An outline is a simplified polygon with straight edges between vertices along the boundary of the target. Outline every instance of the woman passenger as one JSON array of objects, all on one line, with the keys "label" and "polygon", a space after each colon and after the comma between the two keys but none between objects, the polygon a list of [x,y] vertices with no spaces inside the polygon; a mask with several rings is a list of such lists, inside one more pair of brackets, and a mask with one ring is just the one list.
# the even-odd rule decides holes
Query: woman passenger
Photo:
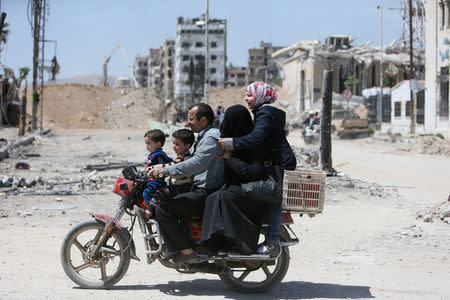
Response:
[{"label": "woman passenger", "polygon": [[[231,150],[238,151],[250,149],[267,150],[269,148],[271,153],[270,158],[274,166],[279,166],[283,170],[294,170],[296,166],[296,158],[286,138],[285,131],[286,117],[286,113],[272,105],[277,99],[277,93],[271,86],[264,82],[254,82],[247,87],[245,100],[248,106],[252,110],[254,117],[254,128],[251,133],[241,137],[233,137],[229,136],[219,139],[219,143],[224,150]],[[282,213],[280,204],[269,204],[269,226],[266,241],[258,248],[258,253],[269,254],[274,257],[278,256],[281,250],[279,239]]]}]

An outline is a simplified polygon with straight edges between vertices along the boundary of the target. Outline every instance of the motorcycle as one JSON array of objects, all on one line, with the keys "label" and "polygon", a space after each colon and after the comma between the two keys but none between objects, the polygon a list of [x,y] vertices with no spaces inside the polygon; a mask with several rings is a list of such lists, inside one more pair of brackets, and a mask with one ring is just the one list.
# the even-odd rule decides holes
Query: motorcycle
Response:
[{"label": "motorcycle", "polygon": [[[61,251],[61,261],[64,271],[70,279],[82,288],[101,289],[106,289],[111,287],[122,279],[129,267],[131,259],[139,261],[132,235],[136,219],[142,233],[145,247],[146,264],[150,264],[157,260],[164,266],[182,273],[190,274],[199,272],[217,274],[227,287],[240,292],[259,292],[267,290],[277,285],[282,281],[288,270],[290,260],[289,247],[298,244],[299,240],[289,225],[294,223],[290,213],[283,213],[282,224],[280,236],[281,246],[281,252],[276,258],[266,254],[253,254],[247,255],[230,250],[213,253],[202,253],[194,247],[199,257],[199,261],[181,266],[173,264],[168,258],[169,252],[162,238],[158,222],[153,219],[145,219],[139,212],[139,206],[142,201],[142,192],[145,188],[147,181],[146,172],[139,172],[132,166],[122,170],[123,177],[119,177],[114,187],[114,192],[121,196],[118,209],[114,216],[98,213],[92,214],[92,218],[80,222],[72,227],[63,240]],[[191,237],[196,244],[200,243],[202,225],[200,216],[183,220],[189,227],[192,233]],[[125,213],[131,217],[131,225],[129,229],[120,222]],[[267,224],[262,225],[261,235],[265,235],[267,231]]]},{"label": "motorcycle", "polygon": [[311,127],[309,126],[306,127],[302,132],[303,137],[306,144],[314,144],[319,142],[320,140],[320,125],[318,124],[313,124]]}]

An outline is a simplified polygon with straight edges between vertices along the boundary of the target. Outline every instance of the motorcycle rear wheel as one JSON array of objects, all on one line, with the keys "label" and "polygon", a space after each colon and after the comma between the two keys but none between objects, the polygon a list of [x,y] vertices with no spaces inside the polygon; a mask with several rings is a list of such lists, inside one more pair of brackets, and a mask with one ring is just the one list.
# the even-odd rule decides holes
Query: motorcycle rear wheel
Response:
[{"label": "motorcycle rear wheel", "polygon": [[72,227],[64,239],[61,249],[61,262],[64,270],[68,277],[82,288],[97,289],[105,289],[109,288],[119,281],[124,276],[128,269],[130,263],[131,253],[127,240],[119,231],[111,233],[113,234],[104,245],[98,258],[94,260],[89,260],[87,253],[93,249],[101,234],[105,226],[104,222],[94,219],[89,219],[81,222]]},{"label": "motorcycle rear wheel", "polygon": [[[261,261],[256,266],[252,263],[243,268],[232,268],[225,272],[219,275],[220,278],[227,287],[233,290],[245,293],[259,293],[270,289],[281,283],[286,274],[289,266],[290,258],[288,247],[283,247],[280,255],[275,261]],[[282,227],[280,238],[281,241],[286,241],[289,239],[289,235],[284,227]]]}]

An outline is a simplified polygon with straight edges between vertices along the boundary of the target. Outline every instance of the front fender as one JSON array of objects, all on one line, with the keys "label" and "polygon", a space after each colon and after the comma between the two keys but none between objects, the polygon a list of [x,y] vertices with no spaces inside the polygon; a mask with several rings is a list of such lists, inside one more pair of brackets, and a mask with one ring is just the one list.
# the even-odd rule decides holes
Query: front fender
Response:
[{"label": "front fender", "polygon": [[[113,217],[109,215],[97,213],[93,213],[92,216],[94,218],[104,222],[104,223],[108,223],[113,221],[114,217]],[[120,221],[116,221],[116,227],[122,229],[126,229],[126,227],[121,224]]]},{"label": "front fender", "polygon": [[[131,253],[131,258],[139,261],[140,260],[137,256],[136,253],[136,249],[134,241],[130,233],[125,226],[120,223],[120,221],[116,221],[116,225],[117,231],[126,241],[127,245],[129,245]],[[94,213],[93,212],[92,217],[105,223],[106,224],[110,222],[114,219],[112,216],[104,214]]]}]

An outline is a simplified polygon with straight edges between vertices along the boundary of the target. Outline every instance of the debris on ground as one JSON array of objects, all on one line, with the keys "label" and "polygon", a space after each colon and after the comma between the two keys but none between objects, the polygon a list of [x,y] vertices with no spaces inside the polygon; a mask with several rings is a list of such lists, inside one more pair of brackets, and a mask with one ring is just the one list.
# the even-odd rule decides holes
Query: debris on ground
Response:
[{"label": "debris on ground", "polygon": [[425,222],[431,222],[434,220],[438,220],[442,221],[446,223],[449,223],[450,217],[450,195],[448,200],[437,205],[431,208],[419,211],[416,214],[416,219],[421,219]]}]

